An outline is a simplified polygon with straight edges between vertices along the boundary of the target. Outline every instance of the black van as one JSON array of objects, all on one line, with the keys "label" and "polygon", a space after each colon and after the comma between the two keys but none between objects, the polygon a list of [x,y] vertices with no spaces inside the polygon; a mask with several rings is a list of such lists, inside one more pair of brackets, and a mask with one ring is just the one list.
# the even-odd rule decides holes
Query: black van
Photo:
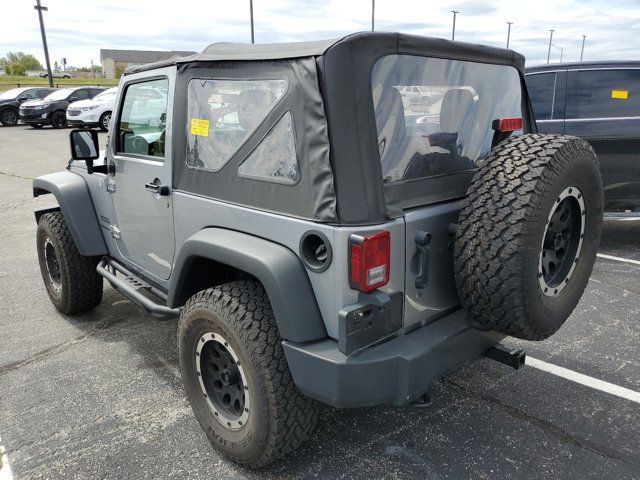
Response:
[{"label": "black van", "polygon": [[605,207],[607,211],[626,210],[640,210],[640,62],[589,62],[552,64],[527,68],[526,81],[538,127],[540,132],[572,135],[584,138],[594,147],[599,159],[604,187]]}]

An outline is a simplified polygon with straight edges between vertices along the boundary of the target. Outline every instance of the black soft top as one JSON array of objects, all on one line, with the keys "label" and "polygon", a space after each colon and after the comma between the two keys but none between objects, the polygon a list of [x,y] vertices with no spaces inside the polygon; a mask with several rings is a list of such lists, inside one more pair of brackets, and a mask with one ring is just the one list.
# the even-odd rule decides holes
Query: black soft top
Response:
[{"label": "black soft top", "polygon": [[[376,61],[387,55],[402,54],[492,64],[515,68],[519,73],[523,90],[523,114],[526,132],[535,127],[524,85],[524,57],[514,51],[479,45],[398,33],[362,32],[336,39],[314,42],[279,44],[249,44],[215,43],[197,54],[129,68],[126,75],[172,66],[178,66],[175,94],[175,124],[182,128],[187,124],[187,90],[189,81],[200,76],[224,74],[225,78],[243,78],[274,72],[287,77],[295,86],[271,112],[259,128],[213,179],[212,173],[186,167],[184,162],[177,162],[174,172],[174,188],[209,197],[322,222],[357,225],[382,223],[403,213],[401,209],[464,197],[471,177],[469,172],[411,182],[411,189],[401,185],[384,189],[371,84],[371,73]],[[252,151],[286,110],[292,111],[302,149],[299,154],[302,178],[298,185],[286,186],[241,178],[236,172],[240,162]],[[174,135],[173,150],[177,158],[185,152],[185,135]]]},{"label": "black soft top", "polygon": [[398,33],[370,32],[358,32],[341,38],[307,42],[280,43],[274,44],[251,44],[223,42],[211,44],[200,53],[127,68],[124,74],[131,74],[163,67],[196,62],[237,61],[256,61],[290,59],[308,57],[329,56],[343,52],[345,47],[353,53],[370,55],[375,52],[412,54],[515,66],[519,71],[524,71],[524,57],[515,51],[462,42],[456,42],[443,39]]}]

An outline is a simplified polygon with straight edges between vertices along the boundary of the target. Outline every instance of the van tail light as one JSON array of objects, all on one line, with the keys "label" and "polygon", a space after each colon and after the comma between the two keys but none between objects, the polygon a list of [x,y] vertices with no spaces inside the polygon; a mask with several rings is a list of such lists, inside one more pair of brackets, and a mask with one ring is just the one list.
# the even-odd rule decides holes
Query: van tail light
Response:
[{"label": "van tail light", "polygon": [[500,132],[511,132],[521,130],[523,125],[523,121],[522,118],[501,118],[493,121],[492,126],[493,130]]},{"label": "van tail light", "polygon": [[390,268],[390,234],[387,230],[373,234],[364,236],[356,235],[351,235],[349,241],[349,250],[350,254],[349,263],[349,282],[351,288],[364,292],[369,292],[383,286],[389,282]]}]

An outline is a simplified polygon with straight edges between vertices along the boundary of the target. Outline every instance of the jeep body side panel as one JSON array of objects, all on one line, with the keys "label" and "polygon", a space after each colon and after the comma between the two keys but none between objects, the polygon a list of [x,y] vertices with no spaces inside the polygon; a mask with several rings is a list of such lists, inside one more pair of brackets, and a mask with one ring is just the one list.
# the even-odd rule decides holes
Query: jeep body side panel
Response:
[{"label": "jeep body side panel", "polygon": [[303,345],[288,341],[282,342],[290,370],[297,387],[306,395],[338,408],[351,408],[390,403],[402,406],[407,404],[426,392],[434,380],[456,369],[462,364],[481,356],[504,336],[494,331],[480,331],[468,325],[465,310],[460,309],[434,322],[416,330],[350,356],[346,356],[338,350],[336,342],[328,339]]},{"label": "jeep body side panel", "polygon": [[185,285],[189,282],[188,273],[190,264],[204,258],[223,263],[253,275],[261,281],[268,295],[282,338],[298,342],[305,342],[326,337],[326,331],[316,303],[314,294],[303,266],[298,257],[287,248],[264,239],[234,231],[217,228],[208,228],[198,232],[183,243],[177,256],[167,303],[171,306],[181,305],[186,299],[183,294]]},{"label": "jeep body side panel", "polygon": [[35,197],[49,193],[54,194],[71,232],[74,241],[80,253],[86,256],[106,255],[108,252],[97,217],[89,189],[83,177],[77,174],[67,171],[62,171],[35,178],[33,182],[33,193]]},{"label": "jeep body side panel", "polygon": [[[313,290],[328,336],[337,340],[339,335],[339,312],[350,305],[372,302],[371,294],[364,294],[349,287],[348,275],[349,235],[354,234],[364,234],[377,232],[384,229],[390,231],[392,246],[390,281],[381,290],[388,295],[404,291],[404,262],[405,254],[404,245],[405,225],[403,219],[397,219],[381,225],[338,227],[258,210],[174,190],[173,193],[176,242],[179,251],[181,245],[200,230],[211,227],[216,227],[243,232],[247,234],[265,239],[285,247],[299,257],[299,243],[304,233],[310,230],[319,231],[329,239],[333,252],[333,258],[328,268],[324,272],[305,271]],[[181,306],[179,302],[174,306]]]}]

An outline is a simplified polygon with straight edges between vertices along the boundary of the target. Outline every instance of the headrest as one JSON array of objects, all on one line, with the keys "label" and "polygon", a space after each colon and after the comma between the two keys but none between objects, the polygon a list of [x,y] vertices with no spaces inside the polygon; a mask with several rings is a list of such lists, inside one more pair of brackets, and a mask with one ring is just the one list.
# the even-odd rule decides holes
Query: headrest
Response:
[{"label": "headrest", "polygon": [[254,130],[265,117],[273,102],[273,94],[265,90],[251,89],[249,90],[243,90],[238,96],[238,120],[241,127],[246,130]]},{"label": "headrest", "polygon": [[397,89],[393,87],[387,87],[380,91],[381,95],[376,105],[375,112],[378,135],[378,140],[381,157],[388,149],[389,145],[403,140],[406,134],[406,123],[404,113],[404,108],[401,95]]},{"label": "headrest", "polygon": [[461,88],[455,88],[447,91],[443,97],[441,105],[440,116],[440,127],[442,132],[452,133],[459,132],[464,120],[468,115],[474,113],[470,111],[471,107],[475,105],[475,98],[472,92],[467,89]]}]

